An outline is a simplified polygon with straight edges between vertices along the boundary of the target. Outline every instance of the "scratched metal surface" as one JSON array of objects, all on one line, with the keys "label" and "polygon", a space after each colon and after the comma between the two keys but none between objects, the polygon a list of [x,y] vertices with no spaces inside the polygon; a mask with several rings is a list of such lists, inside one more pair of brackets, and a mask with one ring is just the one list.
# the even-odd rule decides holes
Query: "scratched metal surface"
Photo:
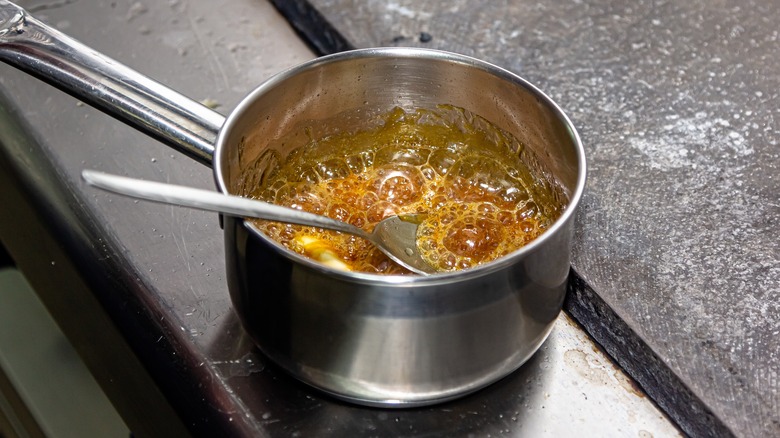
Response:
[{"label": "scratched metal surface", "polygon": [[550,0],[541,2],[513,1],[491,2],[412,0],[392,1],[317,0],[309,2],[354,46],[405,45],[446,49],[486,59],[512,70],[539,86],[563,107],[580,130],[589,158],[589,184],[579,217],[573,266],[586,282],[634,330],[678,377],[738,436],[779,436],[780,432],[780,127],[780,40],[777,28],[780,12],[775,0],[615,1]]},{"label": "scratched metal surface", "polygon": [[[30,129],[30,148],[8,151],[21,163],[48,160],[64,186],[72,189],[78,202],[68,204],[97,218],[101,224],[70,224],[102,232],[100,247],[119,249],[97,260],[81,261],[95,270],[109,269],[113,263],[128,261],[138,287],[122,285],[152,307],[171,342],[140,346],[151,353],[142,356],[170,358],[180,378],[197,393],[196,404],[208,406],[208,418],[190,418],[183,412],[185,424],[246,436],[343,436],[486,435],[501,434],[547,436],[581,433],[603,436],[676,436],[679,432],[663,415],[569,318],[562,314],[548,342],[528,364],[507,379],[465,399],[429,408],[399,411],[356,407],[336,402],[294,381],[266,362],[248,340],[231,309],[225,282],[222,235],[215,215],[178,208],[138,202],[89,189],[78,180],[79,170],[86,168],[206,188],[212,187],[211,171],[65,95],[5,65],[0,65],[0,86],[13,102],[5,109],[24,118]],[[269,4],[252,0],[174,1],[166,2],[52,2],[26,1],[21,3],[40,18],[102,52],[198,100],[209,100],[226,113],[247,91],[272,74],[313,56]],[[140,315],[125,314],[115,322],[131,325]],[[92,291],[109,302],[114,290]],[[165,394],[174,405],[182,394]],[[133,336],[133,327],[120,327],[127,336]],[[154,352],[170,344],[173,351]],[[14,146],[1,140],[2,147]]]}]

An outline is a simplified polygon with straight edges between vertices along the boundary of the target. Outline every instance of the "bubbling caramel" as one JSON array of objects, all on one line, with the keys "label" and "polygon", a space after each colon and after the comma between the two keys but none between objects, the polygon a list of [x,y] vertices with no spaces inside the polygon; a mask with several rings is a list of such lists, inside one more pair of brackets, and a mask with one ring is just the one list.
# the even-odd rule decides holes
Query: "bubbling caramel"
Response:
[{"label": "bubbling caramel", "polygon": [[[263,176],[261,185],[245,189],[245,195],[277,204],[328,216],[371,231],[377,223],[388,216],[412,213],[427,214],[418,231],[418,247],[425,260],[442,272],[470,268],[513,252],[543,233],[562,214],[567,199],[558,186],[547,179],[534,160],[524,159],[524,148],[516,139],[483,119],[452,106],[441,106],[435,110],[404,111],[398,108],[385,115],[380,126],[362,131],[337,134],[314,140],[293,152]],[[338,268],[380,274],[405,274],[409,272],[391,261],[370,243],[360,238],[322,229],[257,220],[255,224],[265,233],[292,250]]]}]

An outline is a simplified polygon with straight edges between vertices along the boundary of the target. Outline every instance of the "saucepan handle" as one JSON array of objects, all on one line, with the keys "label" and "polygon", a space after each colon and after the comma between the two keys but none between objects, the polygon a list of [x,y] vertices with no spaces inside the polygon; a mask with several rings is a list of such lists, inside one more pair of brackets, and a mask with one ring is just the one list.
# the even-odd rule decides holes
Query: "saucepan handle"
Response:
[{"label": "saucepan handle", "polygon": [[0,60],[18,68],[64,91],[206,165],[211,165],[216,137],[225,119],[222,115],[187,97],[97,52],[38,20],[22,8],[6,0],[0,0]]}]

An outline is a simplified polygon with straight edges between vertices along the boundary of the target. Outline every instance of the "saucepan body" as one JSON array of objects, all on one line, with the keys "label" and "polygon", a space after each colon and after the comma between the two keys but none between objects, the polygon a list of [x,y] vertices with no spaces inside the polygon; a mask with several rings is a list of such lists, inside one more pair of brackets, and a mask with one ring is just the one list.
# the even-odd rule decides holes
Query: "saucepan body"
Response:
[{"label": "saucepan body", "polygon": [[456,54],[422,49],[382,48],[346,52],[320,58],[277,75],[248,96],[228,118],[218,138],[214,163],[216,183],[223,192],[240,194],[248,172],[261,181],[266,156],[285,157],[294,149],[308,144],[313,136],[358,129],[374,120],[371,116],[402,107],[405,111],[449,105],[480,116],[513,136],[565,192],[569,203],[557,222],[534,242],[507,256],[476,268],[428,276],[384,276],[336,271],[287,250],[241,219],[225,218],[228,279],[232,301],[245,326],[264,353],[300,379],[344,399],[366,404],[403,406],[436,403],[466,394],[508,375],[530,357],[546,338],[561,308],[568,276],[574,212],[584,187],[585,166],[583,150],[574,127],[554,102],[525,80],[491,64]]}]

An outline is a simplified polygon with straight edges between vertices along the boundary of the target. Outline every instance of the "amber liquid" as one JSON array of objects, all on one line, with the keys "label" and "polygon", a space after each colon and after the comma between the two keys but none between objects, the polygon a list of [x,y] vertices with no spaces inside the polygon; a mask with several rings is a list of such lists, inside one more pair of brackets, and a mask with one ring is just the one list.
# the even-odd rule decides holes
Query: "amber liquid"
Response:
[{"label": "amber liquid", "polygon": [[[251,191],[250,196],[269,202],[332,217],[371,231],[376,223],[389,216],[408,213],[427,213],[418,233],[418,246],[423,257],[441,272],[470,268],[513,252],[543,233],[561,215],[567,199],[553,182],[546,180],[534,161],[524,160],[524,147],[511,136],[482,119],[458,108],[442,106],[435,110],[419,110],[409,113],[398,108],[385,115],[383,124],[375,129],[333,135],[311,141],[309,145],[298,149],[262,178],[263,184]],[[381,274],[402,274],[409,273],[361,238],[321,229],[257,220],[256,225],[271,237],[292,250],[316,259],[326,253],[337,258],[345,269]]]}]

